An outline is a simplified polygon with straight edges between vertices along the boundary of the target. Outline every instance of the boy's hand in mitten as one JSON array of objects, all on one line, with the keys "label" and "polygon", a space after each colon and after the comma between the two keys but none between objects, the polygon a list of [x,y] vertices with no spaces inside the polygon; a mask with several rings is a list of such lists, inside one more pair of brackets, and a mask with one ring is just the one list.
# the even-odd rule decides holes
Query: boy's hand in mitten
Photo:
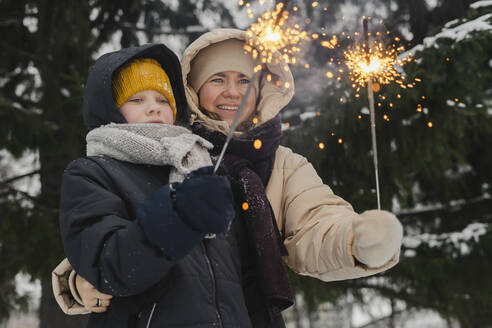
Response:
[{"label": "boy's hand in mitten", "polygon": [[225,177],[211,175],[211,168],[207,167],[192,172],[189,177],[181,183],[168,184],[163,186],[153,193],[150,198],[138,205],[136,216],[149,242],[160,248],[167,257],[174,260],[182,258],[192,250],[207,234],[225,232],[229,227],[231,222],[234,217],[233,198],[229,182]]},{"label": "boy's hand in mitten", "polygon": [[356,259],[369,267],[374,268],[382,266],[388,262],[397,252],[400,248],[403,236],[403,230],[402,226],[396,217],[390,212],[378,210],[370,210],[362,213],[354,220],[353,225],[354,241],[352,247],[353,254]]},{"label": "boy's hand in mitten", "polygon": [[227,231],[235,215],[233,200],[233,196],[229,181],[223,176],[212,175],[213,167],[209,166],[197,170],[193,172],[181,183],[175,185],[175,201],[176,209],[179,215],[192,229],[208,233],[219,233]]}]

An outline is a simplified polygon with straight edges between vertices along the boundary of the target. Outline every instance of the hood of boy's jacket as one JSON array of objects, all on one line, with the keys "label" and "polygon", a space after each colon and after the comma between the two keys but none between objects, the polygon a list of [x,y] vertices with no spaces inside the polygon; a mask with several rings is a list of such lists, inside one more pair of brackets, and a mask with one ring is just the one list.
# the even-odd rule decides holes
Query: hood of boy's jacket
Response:
[{"label": "hood of boy's jacket", "polygon": [[[269,63],[265,65],[264,73],[260,81],[259,99],[257,106],[259,125],[275,117],[290,101],[294,94],[294,81],[290,69],[284,64]],[[231,39],[246,40],[246,32],[241,30],[233,29],[216,29],[204,34],[193,42],[185,49],[182,60],[182,69],[186,95],[192,114],[192,122],[198,122],[213,130],[217,130],[227,134],[229,130],[228,124],[224,121],[213,120],[200,111],[197,90],[195,90],[187,83],[187,77],[190,71],[190,64],[200,50],[212,44]],[[269,73],[272,78],[270,82],[266,78]]]},{"label": "hood of boy's jacket", "polygon": [[110,123],[127,123],[124,117],[120,112],[113,97],[112,88],[112,78],[115,71],[128,61],[139,58],[151,58],[156,60],[164,69],[170,80],[175,98],[177,111],[176,124],[188,125],[189,121],[189,111],[186,102],[186,98],[183,86],[181,68],[179,60],[172,50],[161,44],[147,44],[142,46],[127,48],[105,54],[98,59],[92,67],[89,73],[84,92],[83,103],[83,116],[85,124],[91,129]]}]

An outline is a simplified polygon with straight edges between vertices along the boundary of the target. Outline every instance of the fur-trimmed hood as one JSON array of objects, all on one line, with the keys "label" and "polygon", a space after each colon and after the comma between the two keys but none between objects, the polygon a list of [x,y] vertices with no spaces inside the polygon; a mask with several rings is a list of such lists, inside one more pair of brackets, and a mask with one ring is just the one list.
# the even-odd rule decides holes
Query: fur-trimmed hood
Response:
[{"label": "fur-trimmed hood", "polygon": [[[226,133],[230,130],[227,123],[223,121],[214,120],[204,114],[200,111],[197,93],[187,82],[191,62],[196,56],[200,50],[212,44],[231,39],[246,40],[246,32],[238,29],[216,29],[202,35],[188,46],[185,50],[181,61],[184,85],[189,107],[192,113],[192,122],[198,122],[213,130],[217,130]],[[262,74],[260,82],[259,102],[257,107],[258,113],[259,125],[275,117],[290,101],[294,94],[294,82],[293,77],[289,68],[283,64],[270,63],[266,65],[267,71]],[[270,74],[272,78],[270,82],[267,81],[266,74]]]}]

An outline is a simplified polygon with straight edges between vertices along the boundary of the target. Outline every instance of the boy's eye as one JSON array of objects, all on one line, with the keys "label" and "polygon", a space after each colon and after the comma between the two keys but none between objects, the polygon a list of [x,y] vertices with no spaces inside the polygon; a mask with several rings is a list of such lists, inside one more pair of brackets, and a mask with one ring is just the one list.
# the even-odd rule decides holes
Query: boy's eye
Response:
[{"label": "boy's eye", "polygon": [[161,98],[160,97],[159,102],[164,103],[169,103],[168,99],[164,97],[165,98]]},{"label": "boy's eye", "polygon": [[130,102],[140,102],[141,100],[141,98],[135,97],[133,98],[131,98],[127,101]]}]

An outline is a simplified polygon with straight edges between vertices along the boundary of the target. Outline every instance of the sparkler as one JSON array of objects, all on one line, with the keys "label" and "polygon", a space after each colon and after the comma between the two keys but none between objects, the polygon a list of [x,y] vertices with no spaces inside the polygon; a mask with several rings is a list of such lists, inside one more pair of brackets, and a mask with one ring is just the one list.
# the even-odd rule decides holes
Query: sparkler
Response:
[{"label": "sparkler", "polygon": [[[374,92],[378,92],[381,84],[388,84],[394,81],[404,88],[413,86],[408,85],[404,83],[404,79],[396,69],[396,67],[401,66],[412,60],[411,57],[398,58],[398,53],[402,48],[391,47],[389,48],[385,47],[382,42],[374,41],[370,45],[369,38],[370,34],[368,31],[368,19],[364,18],[363,23],[364,43],[344,52],[345,63],[349,70],[349,77],[354,82],[353,86],[358,90],[367,86],[368,98],[370,112],[371,134],[372,147],[378,209],[381,209],[380,198],[380,191],[378,171],[378,163],[375,116],[374,96]],[[389,120],[386,115],[385,119]]]},{"label": "sparkler", "polygon": [[[287,9],[289,0],[276,4],[273,10],[268,10],[260,16],[256,23],[252,24],[246,32],[247,39],[244,47],[245,51],[250,53],[255,61],[258,57],[262,63],[254,67],[254,73],[239,106],[238,110],[230,127],[230,130],[215,166],[213,173],[215,174],[222,160],[229,143],[238,124],[242,112],[252,87],[262,71],[262,65],[273,62],[278,63],[283,62],[287,71],[288,65],[296,63],[296,58],[294,54],[300,51],[300,42],[304,39],[308,38],[306,33],[297,25],[293,27],[287,26],[286,21],[289,16]],[[284,86],[288,88],[289,84]]]}]

